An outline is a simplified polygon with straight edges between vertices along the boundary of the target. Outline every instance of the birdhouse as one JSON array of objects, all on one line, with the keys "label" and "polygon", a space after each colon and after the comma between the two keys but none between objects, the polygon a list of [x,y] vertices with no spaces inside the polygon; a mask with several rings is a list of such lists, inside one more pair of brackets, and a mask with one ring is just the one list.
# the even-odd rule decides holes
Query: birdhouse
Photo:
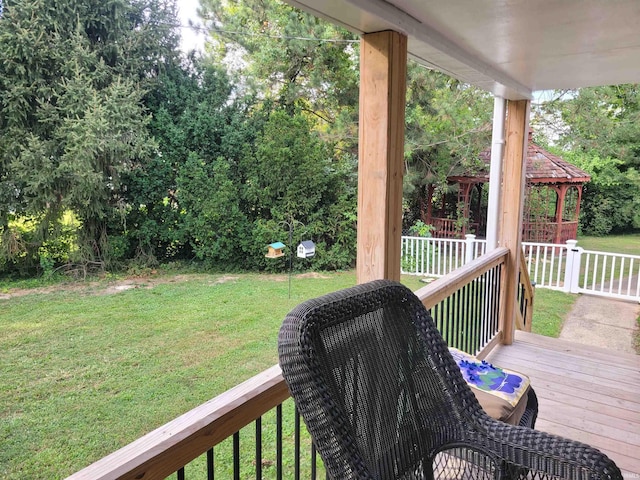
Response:
[{"label": "birdhouse", "polygon": [[269,245],[268,246],[268,253],[264,256],[267,258],[276,258],[284,256],[284,254],[283,250],[286,246],[282,243],[280,242],[276,242]]},{"label": "birdhouse", "polygon": [[315,245],[313,241],[307,240],[308,241],[303,241],[298,245],[297,250],[297,256],[300,258],[309,258],[315,256]]}]

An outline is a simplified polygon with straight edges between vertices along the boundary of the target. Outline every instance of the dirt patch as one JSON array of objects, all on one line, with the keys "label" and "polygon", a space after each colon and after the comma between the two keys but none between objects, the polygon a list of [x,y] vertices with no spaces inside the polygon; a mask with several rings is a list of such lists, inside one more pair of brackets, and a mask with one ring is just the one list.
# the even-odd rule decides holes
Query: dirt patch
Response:
[{"label": "dirt patch", "polygon": [[234,276],[224,276],[212,280],[213,275],[193,274],[163,275],[136,276],[114,281],[105,280],[84,282],[64,283],[43,287],[24,289],[10,289],[6,292],[0,294],[0,300],[4,300],[34,294],[47,294],[61,292],[70,292],[85,295],[111,295],[121,293],[128,290],[141,288],[148,289],[152,289],[158,285],[170,283],[180,283],[188,281],[210,281],[211,285],[224,283],[237,280],[240,277]]},{"label": "dirt patch", "polygon": [[239,279],[241,277],[235,276],[224,276],[219,278],[214,281],[209,283],[209,285],[216,285],[235,281]]},{"label": "dirt patch", "polygon": [[331,277],[324,275],[323,275],[317,272],[309,272],[305,273],[296,275],[296,278],[306,278],[323,279],[327,279]]},{"label": "dirt patch", "polygon": [[[228,275],[221,276],[202,274],[157,275],[153,273],[145,276],[133,276],[117,280],[82,281],[56,284],[51,286],[25,289],[13,288],[0,294],[0,300],[6,300],[17,297],[34,294],[47,294],[61,292],[69,292],[84,295],[112,295],[133,289],[152,289],[158,285],[170,283],[180,283],[190,281],[202,281],[212,286],[240,280],[240,276]],[[258,275],[258,279],[279,282],[287,282],[290,276],[286,275]],[[331,277],[315,272],[309,272],[295,275],[295,278],[305,278],[326,279]]]}]

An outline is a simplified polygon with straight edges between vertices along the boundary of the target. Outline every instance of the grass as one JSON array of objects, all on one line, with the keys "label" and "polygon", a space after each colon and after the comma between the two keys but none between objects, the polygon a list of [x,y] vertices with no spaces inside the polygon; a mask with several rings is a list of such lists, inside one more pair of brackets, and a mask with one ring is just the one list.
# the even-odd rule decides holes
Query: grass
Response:
[{"label": "grass", "polygon": [[542,335],[557,338],[560,334],[564,320],[567,314],[579,296],[554,290],[538,288],[535,291],[533,316],[532,323],[532,332]]},{"label": "grass", "polygon": [[[0,425],[0,477],[7,480],[63,478],[276,363],[276,336],[284,315],[300,301],[356,284],[355,272],[293,277],[290,299],[287,276],[259,275],[228,276],[197,274],[169,277],[147,284],[142,279],[130,290],[116,291],[106,282],[81,288],[67,285],[39,293],[0,299]],[[533,328],[543,334],[557,335],[562,314],[568,310],[573,299],[570,295],[539,289],[536,294]],[[232,464],[226,460],[230,445],[216,450],[218,468]],[[414,291],[424,285],[417,277],[405,276],[402,281]],[[292,430],[292,420],[285,420],[285,435]],[[188,469],[200,471],[204,468],[200,461]],[[267,430],[265,442],[272,441],[273,434]],[[266,466],[265,478],[269,477],[274,469]],[[253,469],[249,458],[244,469]],[[13,290],[5,284],[5,293]]]},{"label": "grass", "polygon": [[586,250],[600,251],[636,255],[640,255],[640,233],[635,234],[615,235],[602,237],[584,236],[580,236],[578,239],[578,245]]},{"label": "grass", "polygon": [[[346,273],[293,279],[290,299],[287,276],[244,275],[229,277],[210,275],[190,275],[178,282],[160,283],[149,289],[143,283],[136,288],[107,295],[100,293],[106,285],[84,289],[58,290],[0,300],[0,433],[0,479],[62,478],[72,473],[263,370],[277,362],[276,339],[279,327],[286,313],[303,300],[355,284],[355,273]],[[414,278],[407,278],[408,283],[423,286]]]}]

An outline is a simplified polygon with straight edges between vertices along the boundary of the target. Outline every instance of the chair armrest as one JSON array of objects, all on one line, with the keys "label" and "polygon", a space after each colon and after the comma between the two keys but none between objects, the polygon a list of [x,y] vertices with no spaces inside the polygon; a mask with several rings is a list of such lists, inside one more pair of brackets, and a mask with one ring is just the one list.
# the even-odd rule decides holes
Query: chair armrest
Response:
[{"label": "chair armrest", "polygon": [[523,427],[508,425],[483,415],[479,422],[486,428],[484,441],[489,443],[497,456],[505,461],[508,471],[515,472],[523,471],[536,474],[532,478],[565,478],[569,479],[580,478],[599,480],[623,480],[621,472],[614,462],[599,450],[586,444],[543,432]]}]

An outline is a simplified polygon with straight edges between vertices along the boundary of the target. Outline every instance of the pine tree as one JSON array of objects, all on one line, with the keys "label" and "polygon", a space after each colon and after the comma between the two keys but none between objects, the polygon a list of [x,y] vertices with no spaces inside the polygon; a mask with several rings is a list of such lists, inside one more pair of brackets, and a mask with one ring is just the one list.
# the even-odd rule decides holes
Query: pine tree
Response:
[{"label": "pine tree", "polygon": [[[95,263],[103,266],[110,261],[109,229],[121,216],[122,174],[156,154],[147,131],[148,117],[143,104],[145,90],[158,74],[163,65],[176,49],[178,38],[173,32],[175,15],[173,2],[160,0],[14,0],[4,3],[0,27],[0,227],[6,236],[10,216],[29,216],[39,223],[36,235],[23,245],[19,258],[36,259],[65,211],[72,210],[81,222],[78,256],[82,264]],[[3,256],[8,257],[7,242],[2,242]]]}]

